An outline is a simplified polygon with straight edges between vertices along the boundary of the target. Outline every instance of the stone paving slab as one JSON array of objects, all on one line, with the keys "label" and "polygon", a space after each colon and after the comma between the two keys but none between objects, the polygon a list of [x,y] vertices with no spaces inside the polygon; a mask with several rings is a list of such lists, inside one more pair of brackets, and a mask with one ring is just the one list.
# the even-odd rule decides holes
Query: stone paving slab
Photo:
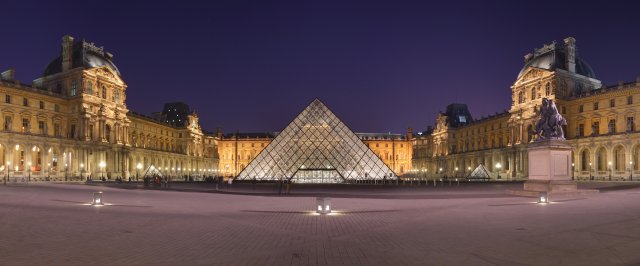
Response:
[{"label": "stone paving slab", "polygon": [[[18,186],[0,186],[0,265],[302,265],[631,265],[640,263],[640,189],[633,188],[577,197],[552,198],[552,204],[535,204],[533,199],[520,197],[408,199],[332,198],[332,205],[338,212],[334,215],[312,215],[315,197],[271,197],[171,191],[129,189],[61,184],[31,184]],[[102,190],[108,206],[98,207],[86,205],[95,190]]]}]

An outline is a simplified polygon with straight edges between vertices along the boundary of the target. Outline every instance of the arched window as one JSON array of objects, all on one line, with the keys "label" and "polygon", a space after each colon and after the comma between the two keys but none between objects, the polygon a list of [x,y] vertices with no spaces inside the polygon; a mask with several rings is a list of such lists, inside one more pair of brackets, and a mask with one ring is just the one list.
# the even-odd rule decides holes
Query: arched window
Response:
[{"label": "arched window", "polygon": [[590,169],[586,168],[589,166],[590,160],[589,155],[589,151],[586,149],[582,151],[581,156],[580,164],[581,168],[582,171],[586,171]]},{"label": "arched window", "polygon": [[522,92],[519,92],[518,97],[518,103],[524,103],[524,92],[520,91]]},{"label": "arched window", "polygon": [[110,125],[105,125],[105,137],[107,142],[111,142],[111,137],[110,139],[111,133],[111,129]]},{"label": "arched window", "polygon": [[614,162],[615,170],[618,171],[624,171],[625,169],[625,154],[623,146],[619,145],[614,149],[614,153],[613,156],[615,161]]},{"label": "arched window", "polygon": [[532,88],[531,91],[531,100],[535,100],[536,98],[536,88]]},{"label": "arched window", "polygon": [[120,93],[118,89],[114,89],[114,99],[116,103],[120,103]]},{"label": "arched window", "polygon": [[548,96],[549,96],[551,92],[550,91],[550,84],[548,81],[545,86],[545,95]]}]

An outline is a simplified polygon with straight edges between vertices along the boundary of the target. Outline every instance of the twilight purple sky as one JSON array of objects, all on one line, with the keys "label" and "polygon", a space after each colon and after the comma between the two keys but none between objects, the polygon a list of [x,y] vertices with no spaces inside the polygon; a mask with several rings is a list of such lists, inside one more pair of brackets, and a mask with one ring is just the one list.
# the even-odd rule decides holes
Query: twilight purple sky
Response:
[{"label": "twilight purple sky", "polygon": [[358,132],[404,132],[408,126],[420,131],[434,123],[436,114],[450,102],[467,103],[475,118],[508,109],[510,105],[510,88],[523,64],[523,56],[546,43],[569,36],[577,38],[578,54],[592,66],[598,78],[608,85],[621,80],[632,81],[640,74],[638,7],[630,1],[626,4],[607,1],[600,4],[541,2],[491,1],[481,4],[470,1],[213,1],[173,1],[169,4],[138,1],[39,1],[9,0],[2,3],[0,54],[0,70],[15,67],[18,79],[28,84],[41,74],[46,65],[59,54],[61,36],[67,34],[93,42],[114,54],[114,60],[128,85],[127,104],[131,110],[146,114],[161,110],[165,101],[185,101],[199,113],[203,127],[212,132],[217,126],[228,132],[280,131],[315,97],[319,97],[352,129]]}]

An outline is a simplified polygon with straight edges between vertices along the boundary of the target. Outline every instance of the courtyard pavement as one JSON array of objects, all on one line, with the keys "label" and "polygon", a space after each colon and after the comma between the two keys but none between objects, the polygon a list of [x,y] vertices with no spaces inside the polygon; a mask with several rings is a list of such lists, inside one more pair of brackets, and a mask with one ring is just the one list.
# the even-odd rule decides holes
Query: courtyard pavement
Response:
[{"label": "courtyard pavement", "polygon": [[[327,188],[299,187],[298,193],[287,196],[266,195],[274,189],[268,185],[231,187],[231,193],[217,191],[208,184],[174,184],[171,189],[143,189],[134,183],[126,186],[40,183],[0,186],[0,265],[580,265],[640,265],[640,188],[634,185],[620,188],[617,183],[588,183],[580,186],[609,187],[597,194],[552,198],[552,204],[535,204],[534,199],[506,195],[505,190],[522,184],[479,184],[434,188],[424,187],[370,188],[363,187]],[[312,212],[315,205],[315,194],[332,194],[332,205],[336,213],[331,215],[317,215]],[[93,191],[103,191],[106,206],[98,207],[88,205]]]}]

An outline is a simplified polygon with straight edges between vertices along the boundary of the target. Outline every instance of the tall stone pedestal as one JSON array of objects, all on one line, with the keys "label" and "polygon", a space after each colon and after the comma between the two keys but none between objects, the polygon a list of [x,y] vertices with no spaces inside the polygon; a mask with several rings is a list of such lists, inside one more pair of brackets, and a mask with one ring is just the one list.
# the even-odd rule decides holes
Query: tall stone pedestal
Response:
[{"label": "tall stone pedestal", "polygon": [[545,140],[532,143],[528,149],[528,163],[529,173],[528,180],[524,185],[524,190],[538,192],[542,191],[553,192],[568,192],[577,190],[577,185],[571,178],[572,171],[571,166],[571,146],[564,140]]}]

